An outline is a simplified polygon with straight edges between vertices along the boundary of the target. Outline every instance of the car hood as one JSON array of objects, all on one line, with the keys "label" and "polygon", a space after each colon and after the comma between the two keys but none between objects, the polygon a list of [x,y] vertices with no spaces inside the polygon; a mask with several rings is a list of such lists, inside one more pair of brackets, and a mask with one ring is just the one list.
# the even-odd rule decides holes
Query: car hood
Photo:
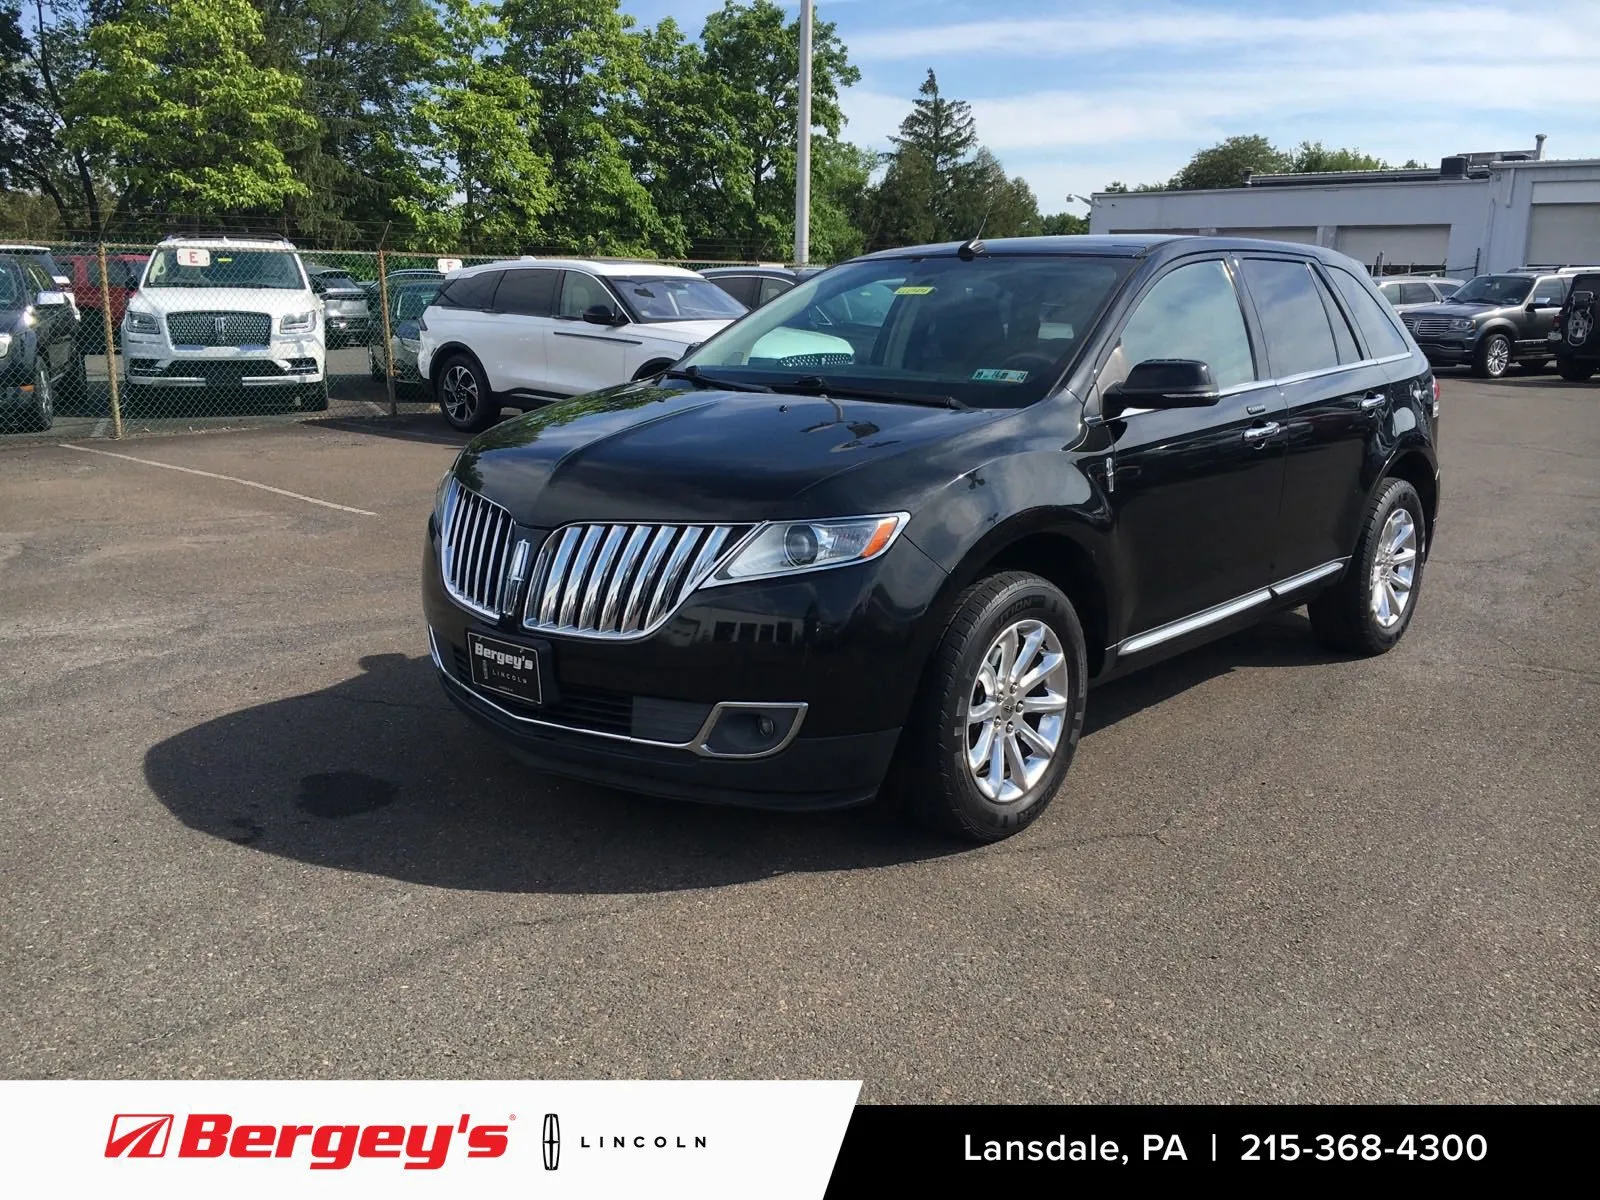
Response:
[{"label": "car hood", "polygon": [[1492,302],[1445,302],[1414,307],[1406,306],[1407,316],[1419,317],[1423,316],[1453,318],[1469,318],[1481,316],[1503,308],[1520,307],[1516,305],[1503,305]]},{"label": "car hood", "polygon": [[307,312],[315,303],[309,291],[269,288],[143,288],[128,299],[131,308],[161,315],[195,311],[261,312],[277,315]]},{"label": "car hood", "polygon": [[950,410],[911,405],[778,394],[690,390],[632,384],[567,401],[502,424],[473,439],[459,457],[453,471],[464,485],[505,506],[521,524],[547,529],[573,522],[626,521],[749,522],[831,514],[822,511],[835,499],[820,485],[868,466],[878,502],[894,490],[870,467],[913,449],[968,435],[1008,414],[1005,410]]},{"label": "car hood", "polygon": [[731,324],[731,319],[710,319],[661,322],[643,322],[634,324],[633,329],[642,335],[667,341],[680,342],[686,346],[701,343]]}]

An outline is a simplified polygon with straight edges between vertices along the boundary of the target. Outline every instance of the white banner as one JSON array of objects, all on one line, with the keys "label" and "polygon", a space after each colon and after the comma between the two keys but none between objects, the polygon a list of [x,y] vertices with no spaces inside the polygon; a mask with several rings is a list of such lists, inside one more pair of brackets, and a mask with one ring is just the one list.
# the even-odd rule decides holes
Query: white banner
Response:
[{"label": "white banner", "polygon": [[503,1197],[748,1198],[822,1198],[860,1088],[859,1082],[667,1081],[568,1082],[256,1081],[2,1081],[0,1087],[0,1160],[17,1194],[179,1198],[469,1196],[481,1200]]}]

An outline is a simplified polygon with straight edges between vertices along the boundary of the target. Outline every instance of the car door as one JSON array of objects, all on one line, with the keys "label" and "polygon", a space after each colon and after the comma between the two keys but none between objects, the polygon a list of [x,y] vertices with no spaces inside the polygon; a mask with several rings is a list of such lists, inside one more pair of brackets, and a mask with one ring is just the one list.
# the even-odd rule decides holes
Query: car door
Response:
[{"label": "car door", "polygon": [[627,356],[629,348],[641,345],[642,339],[629,333],[627,326],[611,327],[588,323],[583,318],[584,311],[596,305],[607,305],[620,311],[619,301],[598,278],[584,271],[566,270],[563,274],[560,295],[548,345],[550,385],[558,394],[572,396],[628,381]]},{"label": "car door", "polygon": [[434,302],[440,318],[429,324],[429,336],[436,344],[459,343],[470,349],[486,370],[491,389],[498,392],[506,389],[502,363],[512,355],[510,348],[501,344],[506,330],[493,311],[495,295],[505,272],[496,270],[457,276],[446,281]]},{"label": "car door", "polygon": [[1302,258],[1247,255],[1240,260],[1242,278],[1263,330],[1269,366],[1283,396],[1286,472],[1272,563],[1273,583],[1302,587],[1339,571],[1354,542],[1352,522],[1360,501],[1359,486],[1367,444],[1388,411],[1392,367],[1362,349],[1349,316],[1314,263]]},{"label": "car door", "polygon": [[518,267],[506,270],[496,295],[493,308],[498,378],[504,381],[497,389],[511,393],[529,393],[543,398],[555,394],[549,379],[547,343],[552,324],[552,316],[561,273],[556,268]]},{"label": "car door", "polygon": [[1569,281],[1567,277],[1551,275],[1538,278],[1530,294],[1523,314],[1517,322],[1517,356],[1534,358],[1548,350],[1548,335],[1553,330],[1556,318],[1567,297]]},{"label": "car door", "polygon": [[1208,363],[1221,396],[1205,407],[1124,410],[1106,423],[1114,445],[1107,492],[1127,598],[1122,624],[1129,634],[1144,635],[1124,644],[1127,654],[1177,635],[1197,616],[1199,629],[1234,612],[1264,603],[1283,485],[1282,399],[1267,373],[1229,262],[1220,256],[1184,261],[1157,278],[1136,302],[1096,380],[1101,400],[1140,362],[1153,359],[1192,359]]}]

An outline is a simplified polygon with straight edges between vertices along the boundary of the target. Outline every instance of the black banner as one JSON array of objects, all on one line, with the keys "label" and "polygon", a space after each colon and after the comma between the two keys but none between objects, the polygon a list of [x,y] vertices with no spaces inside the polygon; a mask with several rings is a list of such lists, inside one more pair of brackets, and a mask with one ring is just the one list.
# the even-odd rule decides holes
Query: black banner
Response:
[{"label": "black banner", "polygon": [[893,1179],[896,1194],[1002,1194],[1009,1197],[1060,1196],[1062,1186],[1090,1179],[1103,1183],[1134,1178],[1172,1182],[1254,1178],[1282,1183],[1303,1179],[1446,1181],[1537,1180],[1556,1167],[1591,1175],[1600,1125],[1600,1108],[1425,1106],[861,1106],[854,1109],[827,1194],[830,1199],[882,1193],[881,1180]]}]

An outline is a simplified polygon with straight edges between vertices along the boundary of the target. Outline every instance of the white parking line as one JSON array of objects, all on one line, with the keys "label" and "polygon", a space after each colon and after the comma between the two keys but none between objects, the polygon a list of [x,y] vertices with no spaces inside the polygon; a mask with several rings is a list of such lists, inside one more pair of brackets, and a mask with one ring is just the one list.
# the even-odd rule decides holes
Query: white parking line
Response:
[{"label": "white parking line", "polygon": [[73,444],[59,443],[60,448],[110,457],[140,464],[238,484],[323,507],[358,515],[377,516],[374,512],[319,499],[254,481],[192,468],[170,464]]}]

